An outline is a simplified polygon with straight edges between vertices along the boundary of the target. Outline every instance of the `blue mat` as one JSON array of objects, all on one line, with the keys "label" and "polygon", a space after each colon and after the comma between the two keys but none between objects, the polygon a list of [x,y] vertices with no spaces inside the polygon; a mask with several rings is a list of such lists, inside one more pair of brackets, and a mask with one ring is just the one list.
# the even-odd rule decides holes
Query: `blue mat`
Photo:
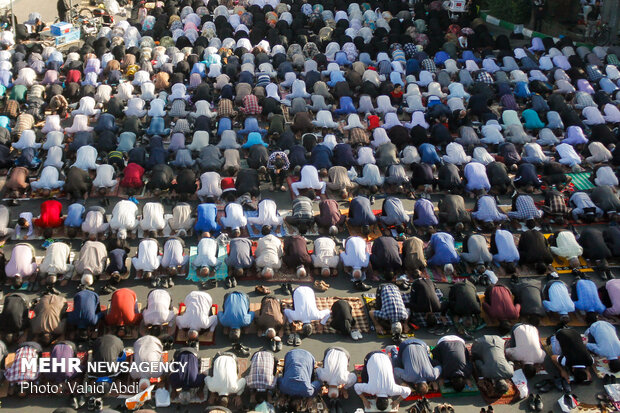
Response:
[{"label": "blue mat", "polygon": [[[259,227],[256,232],[252,226],[248,221],[247,228],[250,238],[259,238],[263,237],[263,236]],[[287,236],[287,232],[283,221],[283,223],[280,226],[280,230],[277,234],[272,228],[271,234],[281,237]],[[244,214],[246,218],[254,218],[258,217],[258,211],[249,211],[245,210]],[[279,211],[277,216],[280,216]]]},{"label": "blue mat", "polygon": [[197,247],[195,246],[190,247],[190,252],[188,274],[186,279],[195,282],[203,282],[210,279],[223,280],[228,276],[228,269],[225,261],[227,257],[227,250],[225,246],[219,246],[218,253],[218,262],[215,274],[204,278],[198,277],[196,269],[193,264],[193,260],[197,257]]}]

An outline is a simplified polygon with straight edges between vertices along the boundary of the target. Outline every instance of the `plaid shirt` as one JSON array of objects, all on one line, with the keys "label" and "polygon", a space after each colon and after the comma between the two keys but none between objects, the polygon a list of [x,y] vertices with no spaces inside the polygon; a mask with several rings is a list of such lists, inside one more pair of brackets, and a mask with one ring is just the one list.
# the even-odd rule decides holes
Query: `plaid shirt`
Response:
[{"label": "plaid shirt", "polygon": [[596,65],[587,65],[586,67],[586,71],[588,79],[591,82],[597,82],[604,76]]},{"label": "plaid shirt", "polygon": [[37,371],[28,370],[23,372],[22,367],[22,360],[27,360],[38,359],[39,354],[36,348],[26,345],[16,350],[14,361],[9,368],[7,368],[4,374],[7,381],[14,383],[18,383],[32,381],[38,379],[39,375]]},{"label": "plaid shirt", "polygon": [[274,388],[276,383],[275,372],[276,363],[273,354],[267,351],[259,351],[254,354],[251,360],[250,372],[247,377],[247,386],[252,389],[259,390],[270,390]]},{"label": "plaid shirt", "polygon": [[548,195],[546,200],[545,205],[550,213],[557,214],[564,214],[568,213],[568,208],[564,196],[556,191],[549,194]]},{"label": "plaid shirt", "polygon": [[425,58],[421,63],[421,65],[422,69],[427,71],[431,73],[437,73],[437,68],[433,60],[429,58]]},{"label": "plaid shirt", "polygon": [[531,196],[527,195],[519,195],[515,202],[516,210],[511,216],[515,218],[523,220],[534,219],[540,218],[541,214],[541,211],[537,209]]},{"label": "plaid shirt", "polygon": [[262,113],[262,107],[258,104],[258,99],[255,95],[251,94],[245,96],[242,101],[244,106],[238,109],[243,113],[247,115],[258,115]]},{"label": "plaid shirt", "polygon": [[476,77],[476,81],[482,83],[490,84],[494,84],[494,80],[492,76],[487,71],[483,70],[482,70],[480,71],[479,71]]},{"label": "plaid shirt", "polygon": [[284,166],[280,169],[284,170],[288,170],[290,166],[290,163],[287,156],[285,152],[280,151],[276,151],[276,152],[271,153],[268,159],[267,166],[268,169],[275,170],[275,161],[278,156],[282,158],[284,162]]},{"label": "plaid shirt", "polygon": [[217,109],[217,113],[219,117],[235,117],[237,113],[234,109],[232,100],[228,99],[221,99],[218,104]]},{"label": "plaid shirt", "polygon": [[405,305],[399,288],[394,284],[384,284],[379,287],[377,300],[378,298],[381,303],[381,308],[375,311],[375,317],[387,320],[391,322],[396,322],[405,320],[409,317],[409,313]]}]

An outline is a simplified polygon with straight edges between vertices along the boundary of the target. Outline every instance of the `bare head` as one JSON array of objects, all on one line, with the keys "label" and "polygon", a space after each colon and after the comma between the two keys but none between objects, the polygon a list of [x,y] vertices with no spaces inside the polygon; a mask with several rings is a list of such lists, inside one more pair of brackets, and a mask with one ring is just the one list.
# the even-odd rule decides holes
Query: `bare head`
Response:
[{"label": "bare head", "polygon": [[304,266],[299,266],[297,269],[296,274],[298,278],[303,278],[307,275],[306,270]]},{"label": "bare head", "polygon": [[263,278],[270,279],[274,277],[274,273],[273,269],[269,267],[265,267],[262,272],[262,274]]},{"label": "bare head", "polygon": [[191,330],[188,331],[188,339],[191,341],[195,341],[197,340],[199,336],[199,332],[196,330],[191,329]]},{"label": "bare head", "polygon": [[358,269],[354,269],[352,273],[352,277],[355,279],[361,279],[362,275],[362,273],[361,269],[357,268]]},{"label": "bare head", "polygon": [[323,267],[321,271],[321,275],[324,277],[328,277],[329,276],[331,272],[329,267]]}]

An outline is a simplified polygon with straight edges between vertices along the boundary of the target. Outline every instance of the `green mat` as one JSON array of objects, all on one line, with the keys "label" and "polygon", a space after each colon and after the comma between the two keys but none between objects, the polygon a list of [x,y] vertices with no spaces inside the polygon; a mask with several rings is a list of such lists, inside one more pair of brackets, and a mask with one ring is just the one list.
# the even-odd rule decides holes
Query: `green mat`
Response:
[{"label": "green mat", "polygon": [[591,172],[583,172],[579,173],[572,173],[566,174],[572,178],[571,182],[576,190],[588,190],[594,188],[595,186],[589,179],[591,175]]},{"label": "green mat", "polygon": [[460,392],[456,392],[451,386],[450,387],[447,381],[441,386],[440,385],[440,390],[442,397],[465,397],[472,396],[481,394],[479,390],[475,383],[470,384],[472,385],[466,385],[464,389]]},{"label": "green mat", "polygon": [[228,276],[228,271],[227,266],[225,262],[227,255],[227,251],[226,246],[219,246],[218,253],[218,262],[216,270],[215,275],[207,277],[204,279],[198,276],[193,261],[197,255],[197,247],[195,246],[190,247],[190,252],[188,274],[186,279],[195,282],[203,282],[210,279],[223,280]]}]

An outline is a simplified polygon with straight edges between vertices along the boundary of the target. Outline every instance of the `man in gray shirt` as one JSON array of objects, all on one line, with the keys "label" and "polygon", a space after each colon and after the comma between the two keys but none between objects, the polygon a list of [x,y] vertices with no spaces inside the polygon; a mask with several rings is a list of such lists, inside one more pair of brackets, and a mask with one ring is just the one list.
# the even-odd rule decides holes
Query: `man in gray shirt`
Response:
[{"label": "man in gray shirt", "polygon": [[505,343],[503,339],[496,335],[485,335],[478,338],[473,342],[471,354],[474,365],[477,371],[477,375],[492,381],[494,389],[497,394],[503,394],[508,390],[508,386],[505,380],[511,378],[514,373],[513,365],[505,358]]},{"label": "man in gray shirt", "polygon": [[412,338],[406,340],[401,343],[399,348],[395,346],[389,346],[385,349],[391,356],[392,363],[394,367],[394,374],[396,378],[408,383],[415,385],[416,392],[420,395],[426,394],[429,389],[428,382],[433,382],[437,380],[441,373],[441,368],[433,366],[430,355],[430,349],[426,343],[418,339]]},{"label": "man in gray shirt", "polygon": [[251,251],[252,244],[250,240],[246,238],[235,238],[230,241],[229,247],[230,249],[228,257],[226,259],[226,263],[229,268],[229,271],[233,276],[238,277],[243,275],[243,271],[251,267],[254,262]]},{"label": "man in gray shirt", "polygon": [[386,198],[383,204],[382,213],[379,219],[386,225],[405,225],[409,223],[410,219],[403,206],[402,201],[398,198],[389,196],[391,197]]},{"label": "man in gray shirt", "polygon": [[298,196],[292,203],[292,210],[291,215],[285,217],[285,221],[290,225],[297,226],[302,234],[306,232],[314,223],[314,215],[312,201],[307,196]]}]

